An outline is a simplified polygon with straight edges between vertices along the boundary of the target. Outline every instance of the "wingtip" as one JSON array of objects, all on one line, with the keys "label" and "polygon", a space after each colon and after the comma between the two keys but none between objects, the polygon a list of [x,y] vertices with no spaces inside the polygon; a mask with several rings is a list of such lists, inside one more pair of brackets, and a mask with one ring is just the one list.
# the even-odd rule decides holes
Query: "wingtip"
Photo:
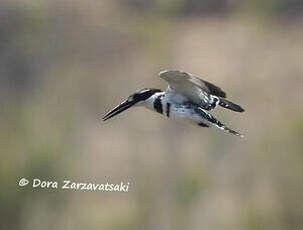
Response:
[{"label": "wingtip", "polygon": [[158,76],[160,76],[172,70],[165,69],[165,70],[160,71],[158,74]]},{"label": "wingtip", "polygon": [[232,130],[229,130],[229,133],[233,134],[241,138],[242,138],[246,137],[242,134]]},{"label": "wingtip", "polygon": [[235,110],[232,111],[239,112],[245,112],[245,108],[244,110],[243,108],[239,106],[240,107]]},{"label": "wingtip", "polygon": [[232,134],[233,134],[238,137],[242,138],[246,137],[244,135],[235,131],[233,132],[229,132]]},{"label": "wingtip", "polygon": [[166,69],[161,71],[158,73],[158,76],[162,76],[162,75],[167,73],[173,70]]},{"label": "wingtip", "polygon": [[158,75],[160,76],[166,73],[174,73],[172,72],[179,73],[186,73],[186,72],[182,70],[172,69],[167,69],[160,71]]}]

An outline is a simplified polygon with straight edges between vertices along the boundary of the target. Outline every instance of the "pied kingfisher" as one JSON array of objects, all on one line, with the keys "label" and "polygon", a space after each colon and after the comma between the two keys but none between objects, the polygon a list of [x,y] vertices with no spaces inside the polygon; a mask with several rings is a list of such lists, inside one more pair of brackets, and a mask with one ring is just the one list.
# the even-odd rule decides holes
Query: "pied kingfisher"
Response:
[{"label": "pied kingfisher", "polygon": [[232,102],[225,99],[226,93],[218,87],[211,83],[201,79],[189,73],[176,70],[166,70],[159,73],[160,77],[168,82],[168,87],[165,92],[158,89],[148,88],[140,90],[129,96],[128,99],[107,113],[103,118],[104,121],[112,117],[133,106],[143,106],[171,118],[175,118],[189,121],[202,127],[214,126],[220,129],[241,137],[244,136],[227,127],[206,111],[216,108],[219,105],[225,108],[238,112],[242,112],[245,110],[242,107]]}]

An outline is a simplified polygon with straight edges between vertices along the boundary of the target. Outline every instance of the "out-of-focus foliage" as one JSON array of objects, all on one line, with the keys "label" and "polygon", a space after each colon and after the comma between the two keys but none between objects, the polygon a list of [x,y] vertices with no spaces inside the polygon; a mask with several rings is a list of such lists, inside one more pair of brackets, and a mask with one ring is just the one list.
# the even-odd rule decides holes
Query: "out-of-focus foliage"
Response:
[{"label": "out-of-focus foliage", "polygon": [[[5,0],[0,2],[0,134],[1,157],[0,166],[0,229],[174,229],[275,229],[301,229],[303,225],[303,177],[303,110],[301,105],[303,76],[303,28],[302,24],[303,4],[298,0],[243,1],[227,0],[165,0],[69,1],[65,0],[43,1],[34,0],[20,1]],[[245,134],[245,139],[239,139],[216,130],[170,122],[158,114],[141,109],[132,109],[104,123],[100,120],[103,114],[137,89],[148,87],[165,89],[166,83],[157,78],[157,72],[169,68],[182,69],[202,77],[222,87],[231,99],[244,107],[247,111],[241,114],[220,110],[213,113],[231,127]],[[126,193],[91,192],[44,189],[18,186],[18,180],[24,177],[30,179],[37,178],[54,181],[68,179],[78,182],[104,183],[108,180],[114,183],[130,182],[130,191]]]},{"label": "out-of-focus foliage", "polygon": [[199,16],[209,16],[214,15],[218,16],[223,15],[232,15],[240,11],[245,13],[252,12],[254,15],[259,16],[262,14],[266,14],[272,17],[279,17],[281,16],[285,18],[302,17],[303,7],[302,1],[298,0],[270,0],[266,1],[260,0],[244,0],[240,1],[234,0],[205,0],[201,1],[195,0],[167,0],[163,1],[155,0],[118,0],[122,5],[139,11],[154,11],[156,10],[170,14],[170,15],[175,14],[186,16],[194,15]]}]

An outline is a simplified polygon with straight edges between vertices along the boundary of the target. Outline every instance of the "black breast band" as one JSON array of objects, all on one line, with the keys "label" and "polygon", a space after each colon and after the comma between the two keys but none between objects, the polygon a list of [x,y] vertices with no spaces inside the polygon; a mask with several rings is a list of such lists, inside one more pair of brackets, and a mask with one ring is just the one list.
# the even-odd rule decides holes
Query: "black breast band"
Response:
[{"label": "black breast band", "polygon": [[157,97],[154,102],[154,109],[159,113],[163,114],[163,107],[162,102],[160,98],[161,97]]},{"label": "black breast band", "polygon": [[170,115],[170,108],[171,104],[169,103],[167,103],[166,112],[167,117],[171,116]]}]

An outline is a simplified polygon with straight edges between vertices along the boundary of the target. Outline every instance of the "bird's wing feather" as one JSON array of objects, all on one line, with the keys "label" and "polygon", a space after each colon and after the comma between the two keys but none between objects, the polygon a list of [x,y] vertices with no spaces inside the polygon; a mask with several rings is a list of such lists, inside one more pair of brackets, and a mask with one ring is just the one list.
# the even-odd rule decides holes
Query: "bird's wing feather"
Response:
[{"label": "bird's wing feather", "polygon": [[166,70],[159,73],[160,77],[168,82],[170,87],[171,88],[175,91],[184,94],[185,96],[196,97],[200,97],[201,92],[204,91],[209,94],[215,95],[221,97],[226,97],[226,93],[221,89],[213,84],[199,78],[189,73],[184,72],[176,70]]}]

